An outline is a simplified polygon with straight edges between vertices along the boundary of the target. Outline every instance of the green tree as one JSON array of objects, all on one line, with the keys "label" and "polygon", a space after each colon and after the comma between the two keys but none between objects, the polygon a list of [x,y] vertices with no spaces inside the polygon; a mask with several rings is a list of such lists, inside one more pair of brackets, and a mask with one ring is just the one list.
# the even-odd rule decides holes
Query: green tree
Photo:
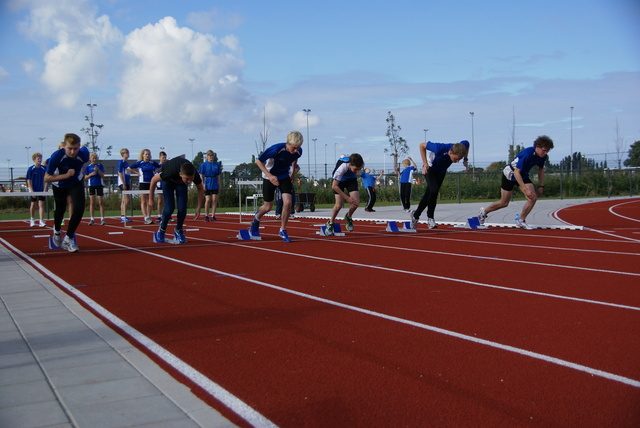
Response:
[{"label": "green tree", "polygon": [[390,147],[384,149],[385,153],[389,153],[394,159],[394,164],[396,171],[399,167],[398,159],[409,152],[409,148],[406,140],[399,135],[401,128],[400,126],[396,126],[394,116],[389,110],[386,121],[388,125],[386,135],[389,140]]},{"label": "green tree", "polygon": [[624,165],[631,167],[636,167],[640,166],[640,141],[637,141],[631,145],[628,154],[628,159],[624,160]]},{"label": "green tree", "polygon": [[231,177],[243,180],[255,179],[259,179],[261,175],[261,172],[257,165],[253,162],[251,163],[243,163],[236,166],[232,172]]},{"label": "green tree", "polygon": [[[204,161],[204,153],[201,151],[200,150],[195,156],[192,162],[197,172],[199,170],[200,166]],[[215,154],[214,156],[214,161],[215,159]]]}]

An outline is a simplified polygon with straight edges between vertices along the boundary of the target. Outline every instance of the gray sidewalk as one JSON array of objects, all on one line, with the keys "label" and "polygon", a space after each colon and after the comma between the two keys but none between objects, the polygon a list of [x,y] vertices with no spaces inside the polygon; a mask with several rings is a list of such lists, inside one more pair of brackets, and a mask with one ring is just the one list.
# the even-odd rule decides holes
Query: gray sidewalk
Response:
[{"label": "gray sidewalk", "polygon": [[28,264],[0,244],[0,270],[2,277],[0,288],[0,427],[34,428],[39,427],[132,427],[143,426],[166,427],[228,427],[235,426],[191,393],[188,388],[171,377],[161,368]]}]

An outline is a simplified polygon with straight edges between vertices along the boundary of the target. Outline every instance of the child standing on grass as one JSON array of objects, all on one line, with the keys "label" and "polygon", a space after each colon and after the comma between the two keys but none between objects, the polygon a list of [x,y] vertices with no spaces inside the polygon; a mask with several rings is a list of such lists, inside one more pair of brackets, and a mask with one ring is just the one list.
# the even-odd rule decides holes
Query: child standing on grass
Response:
[{"label": "child standing on grass", "polygon": [[[127,161],[130,155],[129,150],[125,148],[120,149],[121,159],[118,163],[118,186],[121,191],[126,191],[131,190],[130,172],[128,169],[129,165]],[[126,210],[129,203],[129,195],[122,193],[120,211],[121,209],[121,222],[130,222],[131,220],[126,215]]]},{"label": "child standing on grass", "polygon": [[[47,191],[48,183],[45,183],[46,168],[42,164],[42,154],[37,152],[32,155],[33,165],[29,167],[26,175],[27,185],[30,192],[42,192]],[[30,226],[35,227],[35,217],[36,205],[39,212],[39,227],[45,227],[44,219],[44,210],[45,196],[30,196]]]},{"label": "child standing on grass", "polygon": [[403,169],[402,171],[398,172],[400,185],[400,197],[403,208],[405,212],[409,212],[410,208],[411,193],[413,172],[417,169],[417,166],[411,157],[407,157],[409,158],[402,161]]},{"label": "child standing on grass", "polygon": [[94,205],[97,197],[101,221],[101,225],[107,225],[104,216],[104,205],[103,201],[104,191],[104,185],[103,181],[104,175],[104,168],[102,164],[98,163],[98,155],[93,151],[90,155],[90,163],[85,166],[84,177],[88,182],[89,188],[89,196],[90,200],[89,202],[90,218],[89,225],[95,225],[94,214]]},{"label": "child standing on grass", "polygon": [[343,206],[343,200],[349,203],[349,209],[344,218],[347,231],[353,231],[353,225],[352,216],[358,207],[360,202],[358,189],[357,174],[365,164],[362,157],[359,153],[354,153],[350,156],[340,158],[333,173],[332,187],[335,198],[335,204],[332,211],[330,220],[326,223],[325,232],[328,235],[333,235],[334,221]]},{"label": "child standing on grass", "polygon": [[383,176],[384,172],[383,170],[376,179],[373,175],[370,175],[370,169],[366,168],[361,174],[362,181],[366,191],[368,195],[368,202],[365,208],[365,212],[376,212],[373,208],[377,200],[377,196],[375,190],[375,182]]},{"label": "child standing on grass", "polygon": [[424,194],[416,210],[410,212],[411,229],[415,229],[418,223],[420,216],[426,207],[427,211],[427,219],[429,229],[438,228],[434,216],[439,191],[446,175],[447,170],[452,164],[464,159],[466,164],[469,147],[469,143],[466,139],[459,143],[451,144],[436,143],[432,142],[422,143],[419,145],[421,156],[423,161],[422,172],[425,176],[427,186]]},{"label": "child standing on grass", "polygon": [[[215,154],[212,150],[208,150],[206,154],[206,160],[201,165],[198,171],[204,184],[205,192],[205,201],[204,203],[205,213],[204,222],[217,221],[215,215],[217,207],[217,202],[219,190],[219,182],[218,178],[220,173],[220,164],[213,159]],[[209,215],[209,207],[211,207],[211,218]]]},{"label": "child standing on grass", "polygon": [[[529,230],[535,228],[526,223],[526,218],[536,203],[538,196],[542,196],[544,188],[544,165],[548,158],[548,153],[554,146],[553,141],[548,136],[544,135],[538,137],[534,142],[533,146],[522,150],[503,171],[501,185],[501,199],[494,202],[486,208],[481,208],[478,217],[480,224],[484,224],[488,214],[492,212],[508,206],[512,196],[514,188],[518,186],[527,198],[520,214],[516,215],[515,219],[515,223],[518,227]],[[537,165],[538,183],[538,188],[536,189],[529,176],[530,169]]]},{"label": "child standing on grass", "polygon": [[162,181],[162,191],[164,198],[164,209],[162,215],[162,220],[158,231],[154,233],[153,242],[160,243],[166,242],[165,235],[168,222],[177,206],[177,219],[174,233],[174,237],[179,244],[186,243],[186,238],[183,229],[184,222],[187,214],[187,207],[189,186],[192,182],[196,187],[198,192],[198,201],[194,219],[197,220],[200,215],[204,197],[204,189],[200,176],[191,162],[182,157],[177,157],[165,162],[162,166],[160,174],[153,175],[149,188],[148,202],[149,211],[153,208],[154,198],[157,183]]},{"label": "child standing on grass", "polygon": [[282,193],[283,207],[279,236],[286,242],[291,242],[286,229],[292,205],[292,183],[296,169],[297,161],[302,155],[303,136],[299,131],[292,131],[288,134],[286,142],[275,144],[264,151],[255,162],[258,167],[262,172],[263,182],[263,203],[255,215],[250,227],[250,233],[255,236],[259,235],[260,218],[272,209],[275,197],[275,191],[278,187]]},{"label": "child standing on grass", "polygon": [[[52,183],[55,204],[54,217],[54,231],[53,242],[56,247],[60,247],[71,252],[79,251],[74,238],[75,232],[82,218],[85,208],[85,197],[83,177],[83,166],[89,159],[89,150],[81,145],[81,139],[77,134],[69,133],[64,136],[64,147],[53,153],[48,163],[45,182]],[[69,196],[73,207],[64,241],[61,235],[61,227],[66,207]]]},{"label": "child standing on grass", "polygon": [[[145,191],[149,190],[151,181],[157,169],[161,168],[161,165],[151,159],[151,151],[148,149],[143,149],[140,153],[138,161],[128,166],[127,170],[138,174],[139,180],[139,190]],[[149,204],[148,195],[143,193],[141,195],[141,209],[144,220],[144,224],[153,224],[154,222],[151,218],[151,213],[153,205],[153,200]]]}]

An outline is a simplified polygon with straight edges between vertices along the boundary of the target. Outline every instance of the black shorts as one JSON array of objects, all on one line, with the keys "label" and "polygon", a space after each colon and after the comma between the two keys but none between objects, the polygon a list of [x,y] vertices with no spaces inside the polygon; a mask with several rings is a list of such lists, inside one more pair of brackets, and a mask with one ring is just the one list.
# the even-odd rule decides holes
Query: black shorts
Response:
[{"label": "black shorts", "polygon": [[293,190],[292,183],[290,177],[287,177],[282,179],[278,179],[279,183],[279,186],[274,186],[268,179],[263,179],[263,198],[265,202],[273,202],[275,198],[275,191],[278,187],[281,193],[292,194]]},{"label": "black shorts", "polygon": [[45,196],[31,196],[30,198],[31,202],[35,202],[34,203],[38,201],[45,201]]},{"label": "black shorts", "polygon": [[139,190],[141,190],[146,191],[150,189],[150,183],[139,183]]},{"label": "black shorts", "polygon": [[[347,194],[350,194],[351,192],[358,191],[358,184],[357,179],[350,179],[352,180],[343,181],[339,182],[338,186],[341,190]],[[334,194],[338,194],[334,189]]]},{"label": "black shorts", "polygon": [[101,186],[89,186],[89,195],[91,195],[104,196],[103,189],[105,187]]},{"label": "black shorts", "polygon": [[[517,181],[512,181],[507,178],[504,174],[502,174],[502,178],[501,189],[505,190],[506,191],[513,191],[514,187],[517,187],[518,185]],[[531,179],[528,177],[524,178],[523,179],[524,183],[532,183]]]},{"label": "black shorts", "polygon": [[216,195],[219,193],[219,189],[206,189],[204,193],[205,196]]}]

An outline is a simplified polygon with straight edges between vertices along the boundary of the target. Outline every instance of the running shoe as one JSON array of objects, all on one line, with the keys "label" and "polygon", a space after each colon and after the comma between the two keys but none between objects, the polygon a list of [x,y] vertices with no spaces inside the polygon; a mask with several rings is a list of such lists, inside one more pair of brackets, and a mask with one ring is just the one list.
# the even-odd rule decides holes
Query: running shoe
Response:
[{"label": "running shoe", "polygon": [[94,219],[90,219],[89,223],[87,224],[90,226],[94,225],[95,223],[94,224]]},{"label": "running shoe", "polygon": [[179,229],[181,230],[175,230],[174,233],[174,239],[178,242],[176,243],[182,244],[186,243],[186,238],[183,230]]},{"label": "running shoe", "polygon": [[103,219],[105,218],[101,219],[101,226],[105,226],[107,224],[105,219]]},{"label": "running shoe", "polygon": [[39,227],[46,227],[46,225],[44,221],[40,220],[39,223]]},{"label": "running shoe", "polygon": [[60,233],[54,233],[52,240],[53,240],[53,244],[56,245],[54,246],[60,248],[62,244],[63,239]]},{"label": "running shoe", "polygon": [[209,222],[210,220],[209,216],[207,215],[205,215],[204,220],[204,222]]},{"label": "running shoe", "polygon": [[152,224],[155,222],[149,217],[145,217],[144,224],[147,225]]},{"label": "running shoe", "polygon": [[526,221],[520,219],[520,217],[518,213],[515,218],[515,223],[517,227],[527,230],[534,230],[535,228],[526,223]]},{"label": "running shoe", "polygon": [[70,252],[74,253],[79,251],[79,249],[75,242],[75,240],[67,235],[62,242],[61,247],[61,248],[65,249]]},{"label": "running shoe", "polygon": [[280,230],[279,232],[279,236],[282,237],[283,241],[286,242],[291,242],[291,240],[288,236],[288,234],[286,230]]},{"label": "running shoe", "polygon": [[131,222],[132,220],[125,216],[122,216],[120,220],[120,222]]},{"label": "running shoe", "polygon": [[328,220],[325,226],[325,235],[328,236],[333,236],[334,234],[334,223]]},{"label": "running shoe", "polygon": [[429,218],[428,217],[427,222],[429,229],[434,229],[438,227],[434,219],[433,218]]},{"label": "running shoe", "polygon": [[259,233],[260,221],[254,217],[250,227],[250,233],[255,236],[259,236]]},{"label": "running shoe", "polygon": [[35,221],[34,219],[30,219],[30,227],[35,227],[36,223],[35,225]]},{"label": "running shoe", "polygon": [[164,243],[166,242],[165,237],[165,230],[159,229],[158,231],[154,233],[153,238],[153,242],[156,243]]},{"label": "running shoe", "polygon": [[352,218],[347,215],[346,214],[344,218],[346,225],[346,230],[350,232],[354,230],[354,228]]},{"label": "running shoe", "polygon": [[410,227],[415,230],[417,228],[418,222],[419,219],[415,217],[415,210],[411,210],[409,213],[410,221]]},{"label": "running shoe", "polygon": [[484,225],[485,221],[487,217],[487,213],[486,215],[485,210],[483,207],[481,207],[478,216],[478,218],[480,225]]},{"label": "running shoe", "polygon": [[213,216],[210,216],[210,221],[214,222],[218,220],[216,219],[215,215],[211,215]]}]

